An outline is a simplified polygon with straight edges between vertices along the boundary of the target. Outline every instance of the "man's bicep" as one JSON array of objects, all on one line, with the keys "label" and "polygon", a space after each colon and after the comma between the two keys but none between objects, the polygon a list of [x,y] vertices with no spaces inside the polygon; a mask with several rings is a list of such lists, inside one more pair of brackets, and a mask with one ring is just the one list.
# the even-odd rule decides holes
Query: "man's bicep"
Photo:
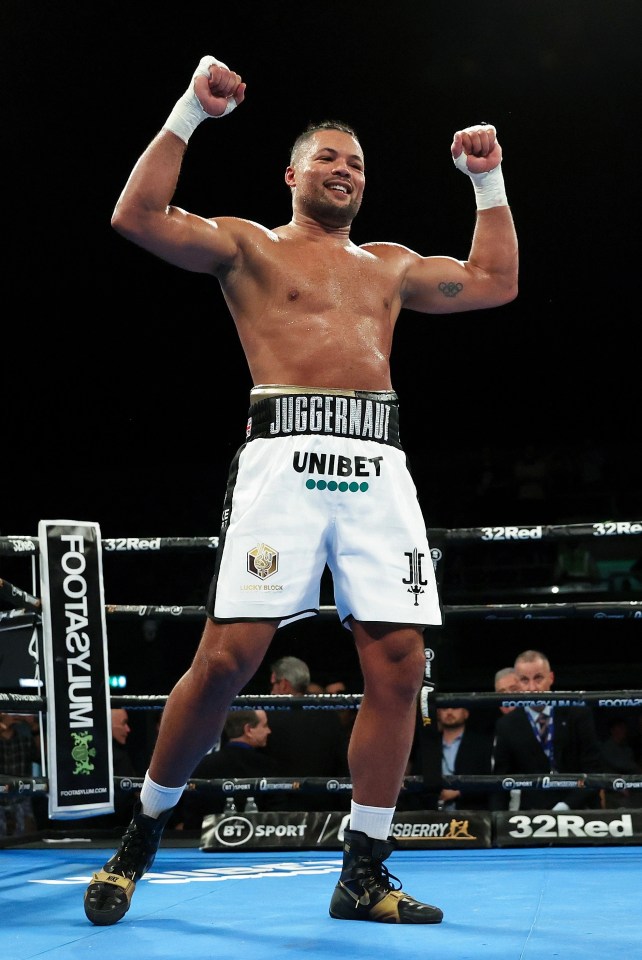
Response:
[{"label": "man's bicep", "polygon": [[463,262],[449,257],[438,256],[434,257],[417,257],[407,268],[402,291],[403,306],[410,309],[428,313],[446,313],[470,308],[469,304],[470,284],[472,279]]},{"label": "man's bicep", "polygon": [[169,207],[166,219],[163,229],[158,232],[154,242],[153,252],[177,266],[193,272],[208,273],[216,273],[219,267],[227,267],[232,266],[239,252],[239,238],[232,218],[207,219],[185,211],[177,207]]}]

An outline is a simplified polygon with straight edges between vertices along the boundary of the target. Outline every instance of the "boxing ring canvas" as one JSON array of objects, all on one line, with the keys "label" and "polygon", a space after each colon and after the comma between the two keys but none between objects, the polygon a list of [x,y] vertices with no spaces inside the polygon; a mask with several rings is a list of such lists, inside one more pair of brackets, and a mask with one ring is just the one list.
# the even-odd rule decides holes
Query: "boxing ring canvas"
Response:
[{"label": "boxing ring canvas", "polygon": [[93,956],[133,956],[173,960],[182,955],[194,960],[245,960],[249,957],[333,960],[337,957],[372,958],[444,957],[453,960],[599,960],[613,956],[642,957],[642,849],[638,847],[543,848],[395,852],[389,866],[403,878],[405,888],[415,896],[443,907],[445,920],[439,925],[392,925],[334,920],[328,916],[329,899],[340,870],[340,856],[319,851],[255,853],[206,853],[194,848],[162,846],[151,871],[139,882],[129,911],[120,923],[110,927],[95,927],[84,918],[83,894],[92,873],[112,852],[111,848],[69,849],[58,843],[54,849],[16,848],[0,851],[0,939],[2,960],[85,960]]}]

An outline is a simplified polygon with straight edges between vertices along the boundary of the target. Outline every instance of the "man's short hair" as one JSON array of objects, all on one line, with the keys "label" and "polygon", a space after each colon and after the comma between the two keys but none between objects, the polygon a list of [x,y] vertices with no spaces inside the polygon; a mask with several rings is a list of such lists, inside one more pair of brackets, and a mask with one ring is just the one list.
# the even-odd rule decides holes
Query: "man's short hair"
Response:
[{"label": "man's short hair", "polygon": [[515,660],[515,667],[519,662],[532,663],[538,660],[542,660],[546,664],[548,669],[550,670],[550,663],[547,655],[540,651],[532,649],[531,649],[521,652],[523,653],[518,654]]},{"label": "man's short hair", "polygon": [[296,691],[302,694],[306,694],[310,679],[310,671],[308,665],[301,659],[291,656],[284,656],[271,665],[271,672],[277,681],[286,678]]},{"label": "man's short hair", "polygon": [[498,670],[495,674],[494,680],[496,685],[499,680],[510,675],[516,675],[516,671],[514,667],[506,667]]},{"label": "man's short hair", "polygon": [[354,129],[344,122],[326,119],[318,122],[310,122],[306,128],[299,134],[291,148],[290,159],[290,165],[294,162],[295,156],[303,144],[307,142],[315,133],[325,130],[336,130],[347,134],[351,136],[359,143],[359,139]]},{"label": "man's short hair", "polygon": [[257,726],[259,722],[259,717],[255,710],[249,708],[247,709],[241,709],[230,711],[226,719],[224,726],[224,730],[225,736],[229,739],[237,739],[243,735],[245,725],[248,724],[253,727]]}]

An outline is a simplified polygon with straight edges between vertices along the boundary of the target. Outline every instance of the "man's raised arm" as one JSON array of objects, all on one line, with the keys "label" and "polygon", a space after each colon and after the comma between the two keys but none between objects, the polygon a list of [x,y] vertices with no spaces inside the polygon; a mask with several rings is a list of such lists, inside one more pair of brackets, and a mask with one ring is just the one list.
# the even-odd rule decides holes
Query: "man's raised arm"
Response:
[{"label": "man's raised arm", "polygon": [[139,158],[116,204],[111,222],[114,229],[128,239],[152,253],[173,264],[192,271],[211,273],[216,264],[231,262],[236,248],[232,238],[213,222],[171,205],[188,141],[197,126],[205,119],[224,117],[244,100],[246,86],[240,76],[214,57],[208,56],[202,58],[185,92],[175,105],[162,129]]},{"label": "man's raised arm", "polygon": [[518,243],[511,211],[508,205],[502,170],[502,152],[494,126],[482,123],[456,132],[451,145],[451,154],[456,167],[470,178],[474,188],[477,210],[475,229],[468,260],[461,261],[446,257],[418,258],[407,274],[403,305],[422,312],[449,313],[500,306],[515,299],[518,291]]},{"label": "man's raised arm", "polygon": [[456,167],[471,178],[475,192],[477,211],[477,219],[467,266],[469,270],[479,270],[497,290],[498,305],[514,299],[518,288],[518,244],[513,221],[506,194],[502,170],[502,150],[497,140],[495,127],[488,124],[480,124],[455,133],[450,151]]}]

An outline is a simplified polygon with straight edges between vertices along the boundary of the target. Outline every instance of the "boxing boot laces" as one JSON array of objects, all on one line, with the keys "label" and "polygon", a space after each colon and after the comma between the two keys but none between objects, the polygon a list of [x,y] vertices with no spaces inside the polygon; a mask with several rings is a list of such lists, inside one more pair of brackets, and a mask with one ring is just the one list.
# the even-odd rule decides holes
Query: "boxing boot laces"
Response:
[{"label": "boxing boot laces", "polygon": [[440,908],[420,902],[402,891],[402,885],[398,878],[391,874],[383,862],[387,859],[396,847],[394,839],[380,840],[371,838],[361,831],[345,830],[343,867],[330,904],[330,916],[337,919],[361,920],[388,923],[415,924],[441,923],[444,914]]},{"label": "boxing boot laces", "polygon": [[137,803],[134,808],[133,817],[116,852],[100,871],[94,874],[84,896],[84,907],[87,918],[96,925],[112,925],[119,921],[129,909],[136,883],[152,866],[160,843],[162,832],[173,810],[166,811],[156,819],[143,814],[141,804]]}]

